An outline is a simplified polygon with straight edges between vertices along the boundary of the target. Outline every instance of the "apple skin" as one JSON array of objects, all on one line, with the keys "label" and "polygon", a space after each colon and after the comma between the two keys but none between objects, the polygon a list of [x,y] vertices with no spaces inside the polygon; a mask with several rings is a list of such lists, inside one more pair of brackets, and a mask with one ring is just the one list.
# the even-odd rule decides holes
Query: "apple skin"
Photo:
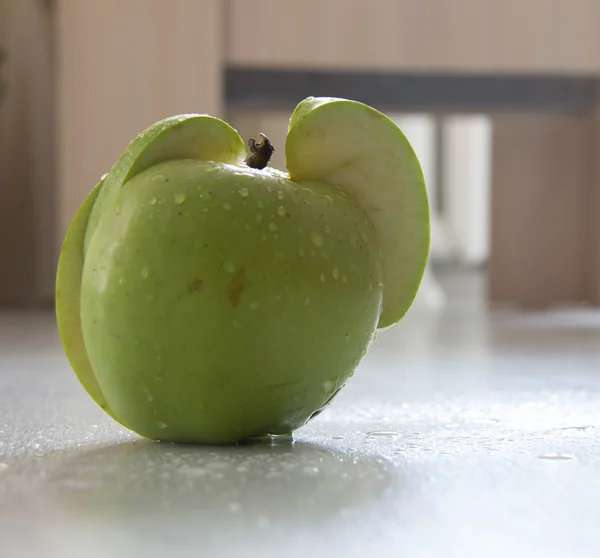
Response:
[{"label": "apple skin", "polygon": [[81,280],[81,328],[89,362],[112,414],[124,425],[146,438],[188,443],[227,444],[263,434],[287,434],[306,422],[328,403],[353,373],[373,337],[380,316],[382,301],[382,262],[376,231],[363,210],[338,188],[316,182],[294,183],[280,171],[190,159],[177,159],[156,164],[134,176],[97,206],[93,233],[86,237]]}]

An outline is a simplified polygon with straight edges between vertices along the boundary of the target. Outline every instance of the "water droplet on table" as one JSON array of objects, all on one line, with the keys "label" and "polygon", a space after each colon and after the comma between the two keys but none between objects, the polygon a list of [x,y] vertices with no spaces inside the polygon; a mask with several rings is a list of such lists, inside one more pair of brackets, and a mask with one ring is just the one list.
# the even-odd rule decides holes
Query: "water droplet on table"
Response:
[{"label": "water droplet on table", "polygon": [[243,506],[238,502],[234,502],[229,504],[229,511],[232,513],[237,513],[235,514],[242,512],[243,508]]},{"label": "water droplet on table", "polygon": [[564,460],[572,460],[576,458],[572,455],[559,453],[545,453],[547,454],[542,454],[538,456],[539,459],[548,460],[555,460],[559,461]]},{"label": "water droplet on table", "polygon": [[378,431],[371,431],[367,433],[367,436],[372,437],[393,438],[401,435],[400,434],[400,433],[396,431],[390,431],[380,430]]}]

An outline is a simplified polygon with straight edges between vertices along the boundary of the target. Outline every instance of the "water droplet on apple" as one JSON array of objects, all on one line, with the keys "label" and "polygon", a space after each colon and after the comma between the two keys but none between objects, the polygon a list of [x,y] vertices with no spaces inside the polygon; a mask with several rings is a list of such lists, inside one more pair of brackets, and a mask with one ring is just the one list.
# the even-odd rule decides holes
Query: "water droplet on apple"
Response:
[{"label": "water droplet on apple", "polygon": [[304,198],[304,200],[303,200],[306,205],[309,205],[310,203],[308,199]]},{"label": "water droplet on apple", "polygon": [[142,388],[148,402],[152,402],[154,399],[152,394],[147,386],[145,386]]},{"label": "water droplet on apple", "polygon": [[302,189],[303,191],[313,195],[315,195],[314,191],[311,189],[307,187],[303,187]]},{"label": "water droplet on apple", "polygon": [[329,395],[333,393],[335,391],[337,382],[332,380],[328,380],[330,381],[326,381],[323,385],[323,387],[325,394]]},{"label": "water droplet on apple", "polygon": [[263,219],[263,217],[262,213],[258,212],[256,216],[256,221],[257,223],[261,223]]},{"label": "water droplet on apple", "polygon": [[260,200],[257,203],[257,207],[262,209],[263,207],[264,209],[264,202]]},{"label": "water droplet on apple", "polygon": [[123,282],[123,277],[120,277],[118,281],[119,284],[122,284]]},{"label": "water droplet on apple", "polygon": [[287,179],[283,177],[281,177],[280,176],[279,181],[281,184],[285,184],[287,183]]},{"label": "water droplet on apple", "polygon": [[217,169],[216,167],[212,166],[207,166],[206,168],[205,166],[204,172],[209,173],[215,172]]},{"label": "water droplet on apple", "polygon": [[166,429],[168,426],[165,422],[161,421],[157,421],[156,424],[159,429]]},{"label": "water droplet on apple", "polygon": [[327,194],[325,194],[324,197],[328,203],[332,204],[333,202],[333,200],[331,196]]},{"label": "water droplet on apple", "polygon": [[176,205],[180,205],[184,203],[185,202],[187,198],[186,194],[181,193],[174,195],[174,202]]},{"label": "water droplet on apple", "polygon": [[254,301],[253,301],[251,302],[250,302],[249,306],[251,310],[256,310],[260,307],[259,306],[258,302]]},{"label": "water droplet on apple", "polygon": [[314,231],[310,233],[311,242],[318,247],[322,247],[323,245],[323,240],[322,236],[318,233]]},{"label": "water droplet on apple", "polygon": [[225,210],[229,210],[231,209],[231,205],[229,203],[225,202],[224,204],[223,202],[223,207]]},{"label": "water droplet on apple", "polygon": [[248,197],[249,196],[249,192],[247,188],[241,188],[239,191],[240,196],[244,198]]},{"label": "water droplet on apple", "polygon": [[231,262],[225,262],[223,266],[225,271],[230,274],[234,272],[235,270],[235,265]]},{"label": "water droplet on apple", "polygon": [[285,208],[283,206],[279,206],[277,209],[277,212],[279,216],[285,216],[286,212]]},{"label": "water droplet on apple", "polygon": [[342,280],[345,284],[347,281],[347,277],[346,275],[342,275]]},{"label": "water droplet on apple", "polygon": [[234,173],[237,176],[243,176],[250,177],[254,178],[254,173],[242,171],[238,171]]},{"label": "water droplet on apple", "polygon": [[155,182],[159,182],[161,183],[166,182],[166,177],[162,174],[157,174],[153,176],[151,180]]},{"label": "water droplet on apple", "polygon": [[149,276],[149,268],[147,267],[143,267],[141,271],[141,276],[143,279],[147,279]]},{"label": "water droplet on apple", "polygon": [[275,297],[277,301],[280,301],[282,297],[280,296],[282,295],[276,295],[276,297]]},{"label": "water droplet on apple", "polygon": [[284,192],[280,190],[280,191],[277,192],[277,195],[278,199],[283,200],[284,198]]},{"label": "water droplet on apple", "polygon": [[120,214],[121,210],[121,200],[117,201],[115,208],[115,212],[117,215]]},{"label": "water droplet on apple", "polygon": [[368,239],[365,233],[363,231],[360,236],[361,236],[362,241],[366,243],[368,240]]},{"label": "water droplet on apple", "polygon": [[156,205],[157,201],[156,197],[152,197],[154,198],[151,198],[149,202],[151,206],[152,206]]},{"label": "water droplet on apple", "polygon": [[324,273],[321,273],[320,276],[320,281],[324,283],[325,281],[326,283],[326,277]]},{"label": "water droplet on apple", "polygon": [[331,232],[329,227],[327,226],[329,225],[325,225],[324,227],[325,233],[329,235]]},{"label": "water droplet on apple", "polygon": [[268,225],[269,230],[273,232],[277,230],[278,227],[277,227],[276,223],[272,222]]},{"label": "water droplet on apple", "polygon": [[349,341],[350,337],[349,339],[349,335],[345,335],[345,337],[344,335],[345,341]]},{"label": "water droplet on apple", "polygon": [[338,279],[340,274],[338,269],[336,268],[334,268],[332,272],[334,279]]}]

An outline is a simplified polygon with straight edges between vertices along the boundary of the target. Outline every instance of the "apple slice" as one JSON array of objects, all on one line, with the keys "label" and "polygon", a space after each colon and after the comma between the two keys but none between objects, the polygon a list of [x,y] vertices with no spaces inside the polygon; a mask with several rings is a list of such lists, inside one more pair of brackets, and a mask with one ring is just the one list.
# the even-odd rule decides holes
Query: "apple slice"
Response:
[{"label": "apple slice", "polygon": [[63,243],[57,270],[56,287],[56,311],[58,328],[62,343],[66,350],[66,355],[80,382],[92,398],[102,408],[112,417],[116,419],[115,415],[109,407],[95,376],[94,372],[89,361],[82,333],[80,313],[80,296],[83,261],[83,241],[90,213],[100,190],[104,182],[104,177],[88,196],[78,211],[68,230]]},{"label": "apple slice", "polygon": [[246,155],[245,144],[235,129],[219,119],[205,115],[190,114],[171,117],[152,125],[134,139],[113,166],[109,174],[104,177],[91,192],[80,208],[66,234],[58,263],[56,286],[56,311],[59,333],[68,359],[80,382],[93,399],[112,417],[119,420],[108,405],[89,361],[82,332],[80,311],[81,307],[80,292],[86,247],[102,215],[102,207],[114,200],[120,188],[134,176],[153,165],[166,160],[179,159],[191,159],[208,160],[226,163],[241,163]]},{"label": "apple slice", "polygon": [[218,118],[201,114],[186,114],[173,116],[157,122],[136,136],[114,164],[106,178],[105,183],[91,212],[85,238],[85,248],[99,221],[103,206],[111,199],[115,202],[114,197],[125,183],[138,174],[152,166],[165,161],[180,159],[192,159],[234,164],[241,164],[246,156],[246,149],[242,139],[234,128]]},{"label": "apple slice", "polygon": [[299,104],[291,117],[285,149],[286,165],[292,181],[318,181],[339,187],[364,209],[376,229],[382,253],[383,269],[383,303],[378,328],[388,327],[401,320],[413,302],[424,272],[429,250],[429,207],[422,170],[410,143],[395,123],[380,112],[362,103],[343,99],[309,97]]}]

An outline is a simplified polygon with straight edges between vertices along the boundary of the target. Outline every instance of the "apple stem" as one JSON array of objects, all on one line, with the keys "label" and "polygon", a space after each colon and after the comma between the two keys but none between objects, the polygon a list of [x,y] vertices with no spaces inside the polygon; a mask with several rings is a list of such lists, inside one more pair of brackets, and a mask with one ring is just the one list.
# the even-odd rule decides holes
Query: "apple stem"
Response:
[{"label": "apple stem", "polygon": [[268,164],[275,149],[269,140],[264,134],[260,133],[262,140],[259,144],[255,139],[251,138],[248,141],[249,153],[245,161],[248,166],[255,169],[264,169]]}]

